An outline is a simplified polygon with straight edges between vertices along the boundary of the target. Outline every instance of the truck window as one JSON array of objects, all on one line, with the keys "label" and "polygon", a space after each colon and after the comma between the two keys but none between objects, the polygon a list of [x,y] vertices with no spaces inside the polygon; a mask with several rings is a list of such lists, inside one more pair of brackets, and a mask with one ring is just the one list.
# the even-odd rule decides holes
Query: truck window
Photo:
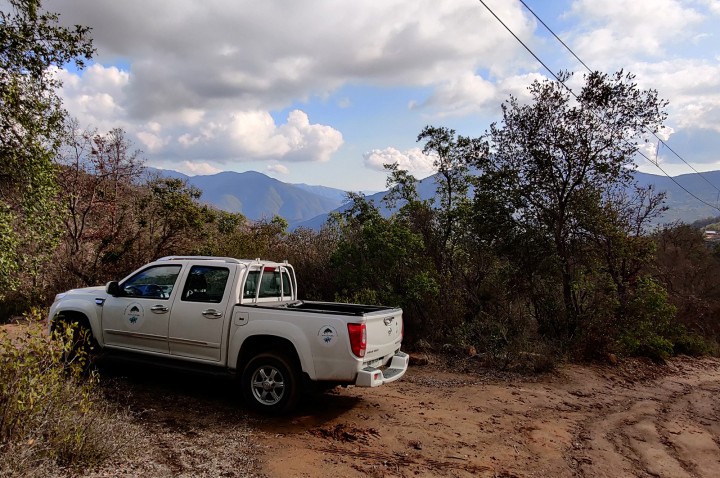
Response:
[{"label": "truck window", "polygon": [[243,290],[243,299],[254,299],[257,291],[257,299],[285,298],[292,298],[292,290],[291,279],[287,270],[283,268],[270,267],[266,267],[262,270],[258,269],[248,271],[247,276]]},{"label": "truck window", "polygon": [[258,298],[266,298],[281,297],[281,280],[280,271],[273,268],[265,268],[261,278],[260,288]]},{"label": "truck window", "polygon": [[181,268],[181,265],[170,265],[166,266],[157,266],[142,270],[128,279],[120,286],[125,296],[130,297],[161,299],[168,299],[174,287]]},{"label": "truck window", "polygon": [[282,293],[284,299],[291,299],[293,291],[292,292],[291,282],[289,274],[287,270],[283,269],[282,272]]},{"label": "truck window", "polygon": [[229,269],[224,267],[197,266],[193,266],[190,271],[186,280],[181,297],[181,301],[216,303],[221,303],[229,276]]},{"label": "truck window", "polygon": [[254,299],[255,297],[257,286],[257,282],[260,274],[260,270],[252,270],[248,272],[245,284],[243,291],[243,298],[248,299]]}]

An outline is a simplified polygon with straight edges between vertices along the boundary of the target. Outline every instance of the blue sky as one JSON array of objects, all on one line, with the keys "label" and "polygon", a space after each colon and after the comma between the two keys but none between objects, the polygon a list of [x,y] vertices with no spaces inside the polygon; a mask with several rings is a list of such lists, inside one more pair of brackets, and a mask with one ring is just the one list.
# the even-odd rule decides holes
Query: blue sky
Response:
[{"label": "blue sky", "polygon": [[[161,0],[91,1],[55,0],[45,6],[61,13],[62,23],[90,25],[97,50],[95,62],[85,71],[60,70],[65,106],[84,126],[104,131],[123,127],[151,166],[173,169],[189,174],[257,170],[286,182],[316,184],[348,190],[379,190],[384,188],[383,162],[398,162],[420,178],[432,174],[432,159],[421,154],[415,138],[425,125],[448,126],[464,135],[479,136],[499,115],[499,105],[511,94],[523,98],[531,81],[549,75],[477,0],[395,0],[223,1]],[[720,0],[525,0],[528,5],[592,68],[611,73],[621,68],[636,74],[640,87],[657,89],[670,103],[664,134],[669,145],[700,171],[720,168]],[[518,0],[484,0],[487,5],[555,71],[563,69],[585,73],[576,60],[554,40]],[[659,160],[670,174],[690,173],[691,168],[661,150]],[[644,172],[660,172],[641,157],[637,164]]]}]

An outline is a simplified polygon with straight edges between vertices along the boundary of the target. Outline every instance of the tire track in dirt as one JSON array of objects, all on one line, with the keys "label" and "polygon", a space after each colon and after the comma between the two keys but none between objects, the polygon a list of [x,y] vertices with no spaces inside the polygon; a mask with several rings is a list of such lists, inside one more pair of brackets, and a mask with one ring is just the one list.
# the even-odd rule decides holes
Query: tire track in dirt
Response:
[{"label": "tire track in dirt", "polygon": [[640,363],[626,368],[570,365],[538,382],[516,379],[499,380],[478,375],[450,374],[432,368],[411,370],[403,381],[373,390],[350,388],[318,399],[286,423],[279,419],[267,419],[258,426],[264,433],[273,435],[266,470],[269,476],[295,476],[322,477],[353,476],[554,477],[716,477],[720,468],[720,438],[719,410],[715,398],[720,390],[720,360],[677,359],[666,367]]},{"label": "tire track in dirt", "polygon": [[616,391],[617,398],[605,407],[598,407],[599,412],[582,420],[575,431],[574,441],[583,442],[582,453],[572,446],[567,450],[568,463],[582,476],[594,477],[623,475],[661,477],[715,477],[720,469],[720,457],[718,415],[714,397],[720,390],[720,380],[717,362],[703,361],[699,371],[685,367],[682,361],[673,376],[654,380],[646,384]]}]

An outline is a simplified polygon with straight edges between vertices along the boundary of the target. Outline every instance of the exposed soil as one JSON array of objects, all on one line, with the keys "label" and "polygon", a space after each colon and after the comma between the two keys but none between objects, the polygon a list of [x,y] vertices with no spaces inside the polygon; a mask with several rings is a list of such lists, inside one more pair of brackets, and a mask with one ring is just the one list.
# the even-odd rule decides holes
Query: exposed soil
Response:
[{"label": "exposed soil", "polygon": [[[383,477],[573,477],[720,477],[720,360],[677,358],[662,366],[640,361],[623,361],[619,366],[567,365],[554,373],[538,377],[523,377],[476,370],[450,374],[440,365],[413,366],[401,381],[374,389],[346,388],[307,398],[294,415],[278,418],[262,417],[244,410],[231,380],[123,364],[103,367],[102,387],[109,400],[129,412],[140,434],[127,445],[128,456],[89,472],[84,476],[152,476]],[[473,365],[470,360],[461,360],[463,369]]]},{"label": "exposed soil", "polygon": [[143,449],[126,463],[114,463],[90,476],[122,475],[173,476],[359,477],[370,476],[435,477],[562,477],[566,476],[717,477],[720,469],[720,360],[677,358],[664,367],[640,361],[628,361],[619,366],[569,365],[552,374],[540,377],[499,376],[491,372],[449,373],[434,365],[412,368],[402,381],[375,389],[347,388],[308,398],[294,415],[273,419],[245,412],[230,380],[156,370],[133,371],[126,377],[105,378],[104,386],[108,397],[122,407],[129,408],[144,431]]}]

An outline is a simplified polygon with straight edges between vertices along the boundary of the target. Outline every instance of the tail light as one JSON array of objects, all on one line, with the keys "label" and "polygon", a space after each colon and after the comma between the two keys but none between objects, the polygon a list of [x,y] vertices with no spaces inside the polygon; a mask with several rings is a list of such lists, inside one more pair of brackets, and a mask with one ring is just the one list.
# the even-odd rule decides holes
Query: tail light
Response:
[{"label": "tail light", "polygon": [[359,324],[349,323],[347,326],[350,340],[351,348],[354,355],[360,358],[365,356],[367,344],[367,338],[366,323]]},{"label": "tail light", "polygon": [[404,336],[404,321],[402,317],[399,319],[401,324],[401,328],[400,339],[403,340]]}]

